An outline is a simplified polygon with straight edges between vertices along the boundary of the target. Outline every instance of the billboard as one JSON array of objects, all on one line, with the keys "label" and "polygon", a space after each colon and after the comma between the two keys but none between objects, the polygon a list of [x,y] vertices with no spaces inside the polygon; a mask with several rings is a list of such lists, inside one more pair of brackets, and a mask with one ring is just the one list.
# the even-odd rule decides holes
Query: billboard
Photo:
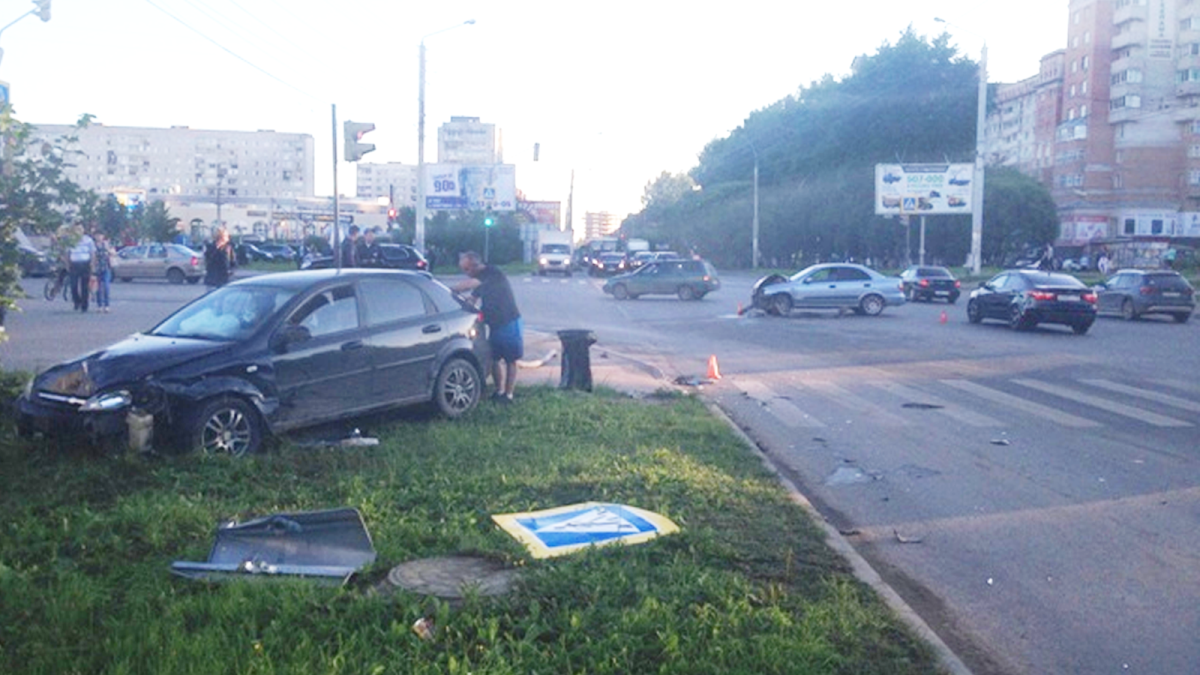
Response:
[{"label": "billboard", "polygon": [[518,205],[518,212],[522,216],[521,220],[544,226],[548,226],[559,230],[561,219],[561,202],[555,201],[520,201]]},{"label": "billboard", "polygon": [[875,166],[875,213],[881,215],[927,215],[970,214],[972,209],[972,185],[974,168],[972,164],[881,164]]},{"label": "billboard", "polygon": [[490,208],[496,211],[513,211],[516,207],[515,165],[480,165],[432,164],[425,167],[425,184],[426,208],[433,210],[484,210]]}]

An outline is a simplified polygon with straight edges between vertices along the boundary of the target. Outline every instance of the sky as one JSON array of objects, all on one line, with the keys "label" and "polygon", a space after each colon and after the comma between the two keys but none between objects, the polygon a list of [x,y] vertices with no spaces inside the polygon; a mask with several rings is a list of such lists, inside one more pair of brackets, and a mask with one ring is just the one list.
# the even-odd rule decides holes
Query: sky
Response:
[{"label": "sky", "polygon": [[[425,3],[375,0],[53,0],[50,22],[30,15],[0,32],[0,81],[8,82],[17,118],[35,124],[70,124],[87,112],[106,125],[310,133],[315,138],[317,195],[333,194],[333,104],[340,129],[343,121],[373,122],[377,129],[362,139],[378,147],[362,161],[417,163],[419,44],[426,44],[425,161],[436,162],[437,127],[454,116],[476,117],[501,129],[505,162],[517,166],[517,185],[530,200],[562,201],[565,212],[573,174],[576,224],[585,211],[609,211],[622,216],[639,210],[645,185],[663,172],[688,172],[708,141],[727,135],[753,113],[828,75],[846,77],[853,59],[895,42],[907,27],[929,38],[947,31],[961,52],[977,60],[986,40],[990,82],[1014,82],[1036,74],[1041,56],[1066,45],[1068,1],[861,0],[856,2],[617,0],[445,0]],[[0,0],[0,27],[33,8],[33,0]],[[338,192],[354,195],[354,167],[339,160]]]}]

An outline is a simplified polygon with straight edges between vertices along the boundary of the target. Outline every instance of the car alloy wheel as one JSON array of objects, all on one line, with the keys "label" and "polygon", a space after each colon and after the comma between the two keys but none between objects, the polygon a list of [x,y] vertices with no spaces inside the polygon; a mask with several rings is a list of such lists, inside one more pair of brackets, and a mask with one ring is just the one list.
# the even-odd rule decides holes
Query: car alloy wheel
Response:
[{"label": "car alloy wheel", "polygon": [[448,361],[439,372],[434,389],[434,398],[438,411],[447,418],[458,418],[471,411],[480,401],[482,382],[478,371],[467,359],[455,358]]},{"label": "car alloy wheel", "polygon": [[190,448],[197,448],[207,454],[228,454],[235,457],[239,457],[256,452],[261,444],[261,432],[256,411],[245,400],[235,397],[221,397],[207,401],[193,420],[189,432]]},{"label": "car alloy wheel", "polygon": [[1191,314],[1190,312],[1186,313],[1176,313],[1172,315],[1173,319],[1176,323],[1186,323],[1190,318]]},{"label": "car alloy wheel", "polygon": [[1081,322],[1070,325],[1072,329],[1076,335],[1083,335],[1087,333],[1090,328],[1092,324],[1091,322]]},{"label": "car alloy wheel", "polygon": [[685,285],[680,285],[677,290],[677,294],[680,300],[687,301],[695,299],[695,291],[691,286]]},{"label": "car alloy wheel", "polygon": [[167,273],[167,278],[170,283],[178,285],[184,283],[185,279],[185,275],[182,270],[175,268],[170,268]]},{"label": "car alloy wheel", "polygon": [[885,306],[884,299],[880,296],[872,294],[861,299],[859,307],[863,313],[869,316],[877,316],[882,312]]},{"label": "car alloy wheel", "polygon": [[786,316],[791,312],[793,304],[791,296],[786,293],[779,293],[770,297],[770,309],[775,315]]},{"label": "car alloy wheel", "polygon": [[1029,321],[1020,307],[1014,304],[1010,309],[1010,314],[1009,325],[1013,330],[1022,331],[1029,328]]},{"label": "car alloy wheel", "polygon": [[967,310],[967,315],[969,323],[978,324],[983,320],[980,304],[977,300],[972,299],[968,301]]},{"label": "car alloy wheel", "polygon": [[620,300],[624,300],[628,299],[629,295],[627,288],[624,284],[618,284],[614,286],[612,291],[614,298]]},{"label": "car alloy wheel", "polygon": [[1126,298],[1122,304],[1121,311],[1122,318],[1127,321],[1132,321],[1138,318],[1138,316],[1135,310],[1132,300]]}]

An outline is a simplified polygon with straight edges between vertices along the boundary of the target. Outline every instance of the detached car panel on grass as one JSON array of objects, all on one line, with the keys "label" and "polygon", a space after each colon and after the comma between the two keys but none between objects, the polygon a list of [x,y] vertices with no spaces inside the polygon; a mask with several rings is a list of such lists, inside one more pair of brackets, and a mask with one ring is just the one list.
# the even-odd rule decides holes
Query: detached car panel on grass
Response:
[{"label": "detached car panel on grass", "polygon": [[257,451],[266,435],[405,405],[433,402],[443,415],[454,418],[470,412],[480,400],[488,346],[477,310],[443,285],[423,274],[383,270],[320,271],[262,275],[234,282],[193,301],[144,334],[136,334],[109,347],[53,367],[33,379],[17,401],[19,433],[83,433],[96,443],[124,445],[134,416],[152,415],[155,439],[170,439],[178,447],[239,455]]},{"label": "detached car panel on grass", "polygon": [[1115,313],[1127,320],[1135,320],[1144,315],[1155,314],[1168,314],[1178,323],[1188,322],[1195,307],[1194,290],[1190,283],[1177,272],[1168,270],[1144,270],[1130,269],[1119,271],[1104,283],[1097,285],[1098,311],[1105,313]]},{"label": "detached car panel on grass", "polygon": [[619,300],[634,299],[642,295],[657,294],[675,295],[682,300],[699,300],[709,293],[720,289],[720,281],[716,271],[708,261],[698,260],[674,260],[663,262],[652,262],[646,263],[633,272],[610,277],[603,286],[603,291]]},{"label": "detached car panel on grass", "polygon": [[849,263],[826,263],[811,266],[789,277],[776,274],[761,278],[755,284],[752,291],[752,306],[774,315],[787,315],[793,308],[810,309],[852,309],[855,313],[873,316],[880,314],[886,306],[900,306],[906,302],[900,278],[883,275],[865,266]]},{"label": "detached car panel on grass", "polygon": [[1067,274],[1029,270],[1010,270],[997,275],[972,292],[967,307],[968,320],[972,323],[979,323],[985,319],[1002,320],[1015,330],[1031,330],[1043,322],[1069,326],[1076,334],[1085,334],[1093,324],[1097,313],[1097,298],[1093,291],[1073,276]]}]

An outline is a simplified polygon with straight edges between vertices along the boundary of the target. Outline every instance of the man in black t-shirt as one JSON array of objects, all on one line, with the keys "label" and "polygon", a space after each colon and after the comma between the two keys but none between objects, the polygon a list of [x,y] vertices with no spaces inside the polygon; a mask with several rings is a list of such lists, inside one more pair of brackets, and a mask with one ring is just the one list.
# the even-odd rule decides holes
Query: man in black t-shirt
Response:
[{"label": "man in black t-shirt", "polygon": [[517,373],[517,361],[523,357],[523,324],[508,278],[499,268],[484,264],[477,252],[469,251],[459,255],[459,267],[469,278],[453,287],[456,291],[470,294],[481,301],[481,311],[485,323],[488,327],[488,338],[492,354],[492,374],[496,389],[492,399],[504,403],[512,401]]}]

